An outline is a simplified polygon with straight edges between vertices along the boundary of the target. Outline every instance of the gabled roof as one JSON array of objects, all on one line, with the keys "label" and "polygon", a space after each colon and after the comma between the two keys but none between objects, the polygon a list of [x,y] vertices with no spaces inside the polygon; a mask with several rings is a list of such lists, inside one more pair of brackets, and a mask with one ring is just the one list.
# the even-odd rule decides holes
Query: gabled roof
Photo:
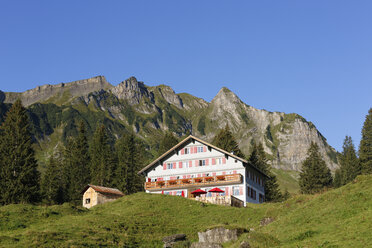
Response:
[{"label": "gabled roof", "polygon": [[111,188],[100,186],[99,186],[88,184],[81,193],[84,193],[87,189],[91,187],[97,192],[104,194],[111,194],[123,196],[125,195],[119,190],[115,188]]},{"label": "gabled roof", "polygon": [[[199,142],[203,144],[221,152],[240,161],[246,164],[248,164],[248,161],[235,155],[224,150],[211,144],[196,137],[191,135],[188,136],[188,137],[183,140],[166,152],[152,162],[137,173],[140,174],[149,169],[163,159],[168,155],[186,143],[190,140],[194,140]],[[267,175],[260,170],[255,167],[254,166],[255,169],[264,175],[267,176]]]}]

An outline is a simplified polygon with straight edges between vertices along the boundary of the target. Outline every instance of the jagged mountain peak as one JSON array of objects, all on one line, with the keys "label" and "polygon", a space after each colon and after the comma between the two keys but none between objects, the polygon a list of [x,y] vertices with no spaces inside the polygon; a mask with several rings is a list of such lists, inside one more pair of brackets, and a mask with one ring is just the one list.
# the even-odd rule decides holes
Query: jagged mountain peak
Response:
[{"label": "jagged mountain peak", "polygon": [[144,97],[149,98],[152,102],[153,100],[153,96],[148,91],[144,83],[139,81],[133,76],[129,78],[121,82],[121,83],[114,87],[110,90],[112,94],[116,95],[119,99],[127,100],[132,105],[140,103],[141,99]]},{"label": "jagged mountain peak", "polygon": [[179,108],[183,108],[184,107],[182,99],[180,98],[170,86],[164,84],[160,84],[160,85],[152,87],[149,87],[151,92],[152,92],[156,95],[159,95],[163,98],[169,103]]},{"label": "jagged mountain peak", "polygon": [[222,105],[232,103],[243,103],[240,99],[236,94],[226,87],[222,87],[217,94],[212,100],[211,103],[213,104]]}]

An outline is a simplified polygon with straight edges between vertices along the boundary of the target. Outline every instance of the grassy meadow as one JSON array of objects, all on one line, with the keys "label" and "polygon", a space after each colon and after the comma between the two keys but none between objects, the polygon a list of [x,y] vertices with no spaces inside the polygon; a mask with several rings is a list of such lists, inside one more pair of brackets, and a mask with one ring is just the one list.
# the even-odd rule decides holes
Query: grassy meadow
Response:
[{"label": "grassy meadow", "polygon": [[[0,247],[162,247],[162,240],[164,236],[180,233],[185,233],[190,241],[197,241],[197,232],[216,226],[239,227],[250,230],[242,235],[238,241],[227,243],[223,247],[238,247],[243,240],[248,240],[253,247],[367,247],[372,246],[372,176],[359,176],[354,182],[343,187],[316,195],[297,195],[282,203],[267,203],[259,205],[250,204],[245,208],[236,208],[205,204],[175,196],[157,195],[139,193],[124,197],[116,201],[95,207],[89,210],[67,204],[55,206],[11,205],[0,207]],[[260,220],[265,217],[273,217],[275,221],[264,227],[260,227]]]}]

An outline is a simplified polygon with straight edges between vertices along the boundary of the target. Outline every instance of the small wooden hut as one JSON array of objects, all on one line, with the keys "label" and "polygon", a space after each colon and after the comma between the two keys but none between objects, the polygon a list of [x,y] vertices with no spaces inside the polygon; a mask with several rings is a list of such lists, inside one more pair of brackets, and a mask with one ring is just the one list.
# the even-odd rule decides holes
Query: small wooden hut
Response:
[{"label": "small wooden hut", "polygon": [[101,204],[108,202],[113,201],[125,195],[119,190],[115,188],[111,188],[100,186],[99,186],[88,184],[84,189],[82,192],[83,196],[83,207],[90,208],[96,205]]}]

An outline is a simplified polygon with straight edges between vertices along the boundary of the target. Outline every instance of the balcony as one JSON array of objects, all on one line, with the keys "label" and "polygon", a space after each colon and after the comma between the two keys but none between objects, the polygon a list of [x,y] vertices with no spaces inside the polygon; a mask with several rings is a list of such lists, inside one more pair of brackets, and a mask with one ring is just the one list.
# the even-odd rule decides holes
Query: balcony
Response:
[{"label": "balcony", "polygon": [[151,191],[163,190],[180,189],[202,187],[217,186],[221,185],[238,184],[242,183],[243,178],[241,174],[232,174],[228,175],[224,175],[212,176],[192,178],[161,181],[151,182],[145,182],[145,189]]}]

